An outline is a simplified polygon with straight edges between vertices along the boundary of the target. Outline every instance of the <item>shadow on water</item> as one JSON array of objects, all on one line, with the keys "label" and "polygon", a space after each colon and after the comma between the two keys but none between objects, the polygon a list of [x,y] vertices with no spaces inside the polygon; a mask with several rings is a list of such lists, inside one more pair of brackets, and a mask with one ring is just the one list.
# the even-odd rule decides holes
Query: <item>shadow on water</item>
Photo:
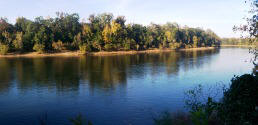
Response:
[{"label": "shadow on water", "polygon": [[[0,70],[1,68],[0,77],[0,92],[8,91],[15,82],[18,89],[24,91],[34,88],[41,88],[56,89],[56,91],[78,91],[80,84],[87,84],[90,88],[111,89],[115,88],[117,86],[126,86],[127,82],[127,78],[134,77],[144,77],[146,72],[151,72],[152,75],[156,75],[163,71],[168,75],[177,75],[180,70],[186,71],[190,69],[201,67],[204,63],[208,63],[212,56],[219,53],[219,50],[207,50],[203,51],[187,51],[151,54],[124,55],[108,56],[93,56],[71,57],[57,57],[23,58],[0,58]],[[201,59],[205,56],[205,60]]]}]

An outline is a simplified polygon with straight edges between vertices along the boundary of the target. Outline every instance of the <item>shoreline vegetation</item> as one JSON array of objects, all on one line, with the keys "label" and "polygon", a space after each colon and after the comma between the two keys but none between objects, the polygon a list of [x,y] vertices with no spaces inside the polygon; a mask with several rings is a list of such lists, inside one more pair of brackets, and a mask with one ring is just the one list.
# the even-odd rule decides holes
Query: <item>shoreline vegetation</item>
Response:
[{"label": "shoreline vegetation", "polygon": [[[151,50],[177,50],[193,48],[210,47],[220,46],[221,38],[210,29],[205,30],[201,28],[193,28],[185,26],[181,26],[178,24],[169,22],[165,24],[156,24],[152,23],[148,25],[134,24],[127,24],[124,16],[119,16],[115,17],[110,13],[106,13],[95,15],[90,15],[87,21],[80,22],[80,16],[76,13],[70,14],[61,12],[57,12],[55,17],[38,17],[33,20],[30,20],[19,16],[14,24],[8,23],[8,20],[4,18],[0,18],[0,55],[35,55],[35,52],[42,53],[38,55],[54,55],[76,55],[79,53],[102,53],[100,54],[109,53],[135,53],[139,51],[149,52]],[[18,54],[20,53],[27,53],[25,54]],[[61,53],[65,51],[65,54]]]},{"label": "shoreline vegetation", "polygon": [[220,45],[220,47],[249,47],[247,48],[252,47],[250,48],[258,47],[257,45],[222,45],[224,44]]},{"label": "shoreline vegetation", "polygon": [[43,53],[35,52],[28,52],[22,53],[16,52],[6,53],[5,55],[1,55],[0,53],[0,58],[7,57],[46,57],[75,57],[88,55],[93,56],[103,56],[122,55],[127,55],[138,54],[149,53],[147,54],[158,53],[168,52],[179,51],[199,51],[216,49],[222,47],[236,47],[253,48],[258,46],[252,45],[221,45],[218,47],[205,47],[193,48],[169,49],[154,49],[142,50],[136,51],[138,50],[119,51],[108,51],[90,52],[85,52],[85,53],[78,50],[74,51],[68,51],[70,50],[59,52],[47,52]]},{"label": "shoreline vegetation", "polygon": [[177,49],[156,49],[142,50],[138,51],[134,50],[126,51],[109,51],[91,52],[83,53],[80,51],[66,51],[60,52],[42,53],[35,52],[19,53],[8,53],[4,55],[0,55],[0,59],[2,57],[74,57],[87,55],[94,56],[104,56],[121,55],[130,55],[135,54],[150,53],[148,54],[157,53],[169,52],[178,51],[195,51],[210,50],[218,48],[219,47],[202,47],[198,48],[194,48],[182,49],[175,50]]},{"label": "shoreline vegetation", "polygon": [[241,46],[246,47],[246,46],[250,47],[254,47],[256,46],[257,48],[258,44],[258,39],[256,38],[222,38],[221,46]]},{"label": "shoreline vegetation", "polygon": [[209,91],[212,91],[212,89],[199,85],[185,92],[185,107],[190,111],[186,113],[184,112],[180,112],[176,114],[168,113],[170,112],[165,112],[158,117],[154,119],[155,125],[256,125],[258,122],[257,115],[258,117],[258,104],[257,100],[258,96],[258,76],[257,72],[252,74],[246,74],[239,76],[234,76],[231,80],[230,85],[227,89],[222,83],[221,85],[217,84],[218,89],[212,88],[223,95],[220,99],[216,99],[216,95],[209,94]]}]

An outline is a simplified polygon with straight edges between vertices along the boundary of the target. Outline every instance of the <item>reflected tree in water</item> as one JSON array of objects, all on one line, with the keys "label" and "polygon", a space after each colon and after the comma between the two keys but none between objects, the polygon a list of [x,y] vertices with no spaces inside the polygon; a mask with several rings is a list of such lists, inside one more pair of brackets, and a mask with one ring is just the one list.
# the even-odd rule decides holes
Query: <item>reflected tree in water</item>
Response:
[{"label": "reflected tree in water", "polygon": [[198,68],[203,65],[212,61],[212,55],[219,53],[219,50],[207,50],[203,51],[186,51],[144,54],[126,55],[104,56],[92,56],[70,57],[55,57],[33,58],[1,58],[0,65],[1,70],[0,75],[1,81],[0,90],[2,91],[12,84],[14,79],[17,83],[17,87],[21,90],[25,91],[30,88],[34,87],[48,89],[50,90],[55,89],[59,92],[66,91],[78,91],[81,85],[87,85],[92,89],[96,88],[105,90],[114,89],[118,86],[124,88],[127,84],[127,79],[130,78],[136,77],[140,79],[145,77],[146,73],[149,71],[154,76],[162,72],[166,73],[168,75],[177,75],[181,71],[187,71],[194,68]]}]

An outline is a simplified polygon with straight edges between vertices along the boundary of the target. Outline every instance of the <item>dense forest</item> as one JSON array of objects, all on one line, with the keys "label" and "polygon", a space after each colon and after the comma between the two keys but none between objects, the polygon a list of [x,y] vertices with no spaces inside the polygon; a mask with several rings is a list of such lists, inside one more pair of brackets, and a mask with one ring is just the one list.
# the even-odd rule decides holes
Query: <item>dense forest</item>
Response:
[{"label": "dense forest", "polygon": [[90,15],[87,22],[81,22],[78,13],[71,14],[56,12],[56,17],[52,18],[48,17],[49,18],[38,17],[34,19],[34,21],[21,17],[17,18],[16,23],[12,24],[8,23],[7,19],[3,18],[0,19],[0,50],[2,54],[6,54],[8,52],[27,52],[36,51],[41,53],[44,52],[56,52],[64,50],[79,50],[83,52],[98,51],[107,51],[130,50],[142,50],[154,48],[170,48],[174,49],[181,48],[186,48],[210,46],[218,46],[220,43],[220,38],[215,33],[210,30],[205,31],[205,30],[198,28],[181,27],[175,23],[168,23],[163,25],[153,24],[146,26],[138,24],[126,24],[126,20],[124,16],[119,16],[114,18],[113,14],[107,13],[96,15]]},{"label": "dense forest", "polygon": [[251,45],[257,46],[258,44],[258,39],[256,38],[257,39],[253,38],[251,39],[249,38],[222,38],[221,40],[221,44],[224,45],[249,45],[253,46]]}]

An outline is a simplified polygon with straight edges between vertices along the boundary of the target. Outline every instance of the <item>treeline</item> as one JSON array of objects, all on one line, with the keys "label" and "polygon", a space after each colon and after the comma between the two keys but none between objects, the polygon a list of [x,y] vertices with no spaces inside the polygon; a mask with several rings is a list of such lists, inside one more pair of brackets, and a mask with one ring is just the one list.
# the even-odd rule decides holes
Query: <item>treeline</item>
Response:
[{"label": "treeline", "polygon": [[251,38],[222,38],[221,40],[221,44],[224,45],[257,45],[258,41],[257,37],[256,39],[254,38],[250,39]]},{"label": "treeline", "polygon": [[79,22],[79,15],[75,13],[75,14],[60,13],[58,12],[56,17],[52,18],[37,17],[34,21],[21,17],[17,18],[16,23],[12,24],[8,23],[7,19],[1,18],[0,21],[0,53],[5,54],[8,52],[27,52],[36,51],[41,53],[44,52],[49,52],[67,50],[79,50],[83,52],[98,51],[107,51],[130,50],[142,50],[154,48],[173,48],[171,49],[186,48],[213,46],[219,46],[221,40],[215,33],[210,30],[205,31],[205,30],[198,28],[181,27],[175,23],[168,23],[163,25],[153,24],[146,26],[138,24],[125,24],[126,20],[124,16],[119,16],[115,18],[112,14],[106,13],[95,15],[90,15],[87,22]]}]

